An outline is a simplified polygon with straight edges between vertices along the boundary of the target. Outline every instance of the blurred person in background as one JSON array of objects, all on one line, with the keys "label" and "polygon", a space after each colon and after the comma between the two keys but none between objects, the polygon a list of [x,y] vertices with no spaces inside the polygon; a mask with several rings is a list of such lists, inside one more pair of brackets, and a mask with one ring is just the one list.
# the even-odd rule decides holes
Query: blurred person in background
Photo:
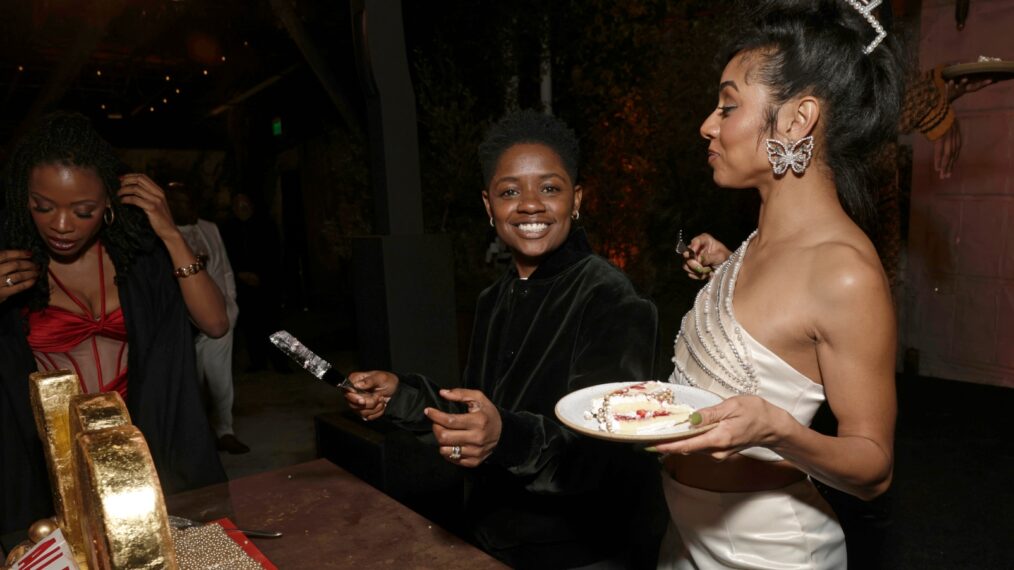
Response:
[{"label": "blurred person in background", "polygon": [[287,373],[292,371],[284,357],[268,340],[269,335],[281,328],[281,314],[283,291],[282,280],[287,278],[282,269],[282,253],[280,240],[276,226],[267,216],[257,210],[251,198],[241,192],[232,197],[232,217],[221,225],[221,232],[236,278],[237,302],[242,315],[237,324],[243,333],[244,341],[249,360],[248,373],[266,370],[269,361],[276,372]]},{"label": "blurred person in background", "polygon": [[223,294],[229,322],[229,332],[218,338],[212,338],[202,332],[198,332],[195,338],[198,380],[206,386],[210,402],[209,419],[216,436],[218,449],[233,454],[249,453],[250,449],[234,435],[232,409],[234,400],[233,361],[233,337],[239,311],[236,301],[236,287],[232,268],[217,226],[212,222],[198,217],[191,193],[182,182],[169,182],[168,201],[177,227],[195,254],[204,260],[207,271]]}]

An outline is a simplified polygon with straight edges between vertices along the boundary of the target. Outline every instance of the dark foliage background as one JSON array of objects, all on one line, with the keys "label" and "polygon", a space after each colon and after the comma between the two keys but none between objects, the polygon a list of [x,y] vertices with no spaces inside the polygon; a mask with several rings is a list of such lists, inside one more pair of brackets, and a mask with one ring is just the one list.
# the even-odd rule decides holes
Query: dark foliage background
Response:
[{"label": "dark foliage background", "polygon": [[717,189],[712,182],[698,126],[715,105],[721,67],[715,60],[727,16],[714,2],[646,0],[576,0],[550,3],[525,0],[511,3],[447,0],[405,4],[405,19],[418,107],[427,231],[449,233],[454,240],[459,310],[469,312],[476,294],[501,271],[484,261],[491,234],[480,198],[482,183],[475,149],[489,123],[513,107],[539,107],[540,60],[548,55],[552,65],[552,111],[576,130],[582,140],[581,183],[585,189],[581,222],[587,229],[597,251],[625,270],[639,288],[657,302],[662,320],[661,356],[666,357],[671,339],[699,284],[686,278],[673,251],[678,228],[690,236],[707,230],[734,247],[754,227],[757,204],[754,192]]}]

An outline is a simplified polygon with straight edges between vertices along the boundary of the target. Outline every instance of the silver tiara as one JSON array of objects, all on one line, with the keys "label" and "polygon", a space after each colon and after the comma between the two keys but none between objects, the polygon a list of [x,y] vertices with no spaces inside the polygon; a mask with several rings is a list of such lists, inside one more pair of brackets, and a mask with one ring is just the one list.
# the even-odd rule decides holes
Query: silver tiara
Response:
[{"label": "silver tiara", "polygon": [[880,23],[872,13],[875,8],[881,4],[881,0],[846,0],[848,4],[860,13],[870,24],[877,34],[874,40],[863,49],[864,54],[870,54],[883,40],[888,35]]}]

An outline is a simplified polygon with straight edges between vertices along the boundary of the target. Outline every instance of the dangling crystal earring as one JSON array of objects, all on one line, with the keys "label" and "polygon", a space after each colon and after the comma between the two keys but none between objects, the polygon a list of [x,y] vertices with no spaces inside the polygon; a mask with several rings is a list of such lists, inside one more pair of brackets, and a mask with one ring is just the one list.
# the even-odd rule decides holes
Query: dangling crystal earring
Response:
[{"label": "dangling crystal earring", "polygon": [[814,145],[813,136],[807,136],[797,141],[791,141],[784,143],[774,139],[766,139],[767,154],[775,175],[783,175],[789,167],[797,174],[803,175],[812,157]]}]

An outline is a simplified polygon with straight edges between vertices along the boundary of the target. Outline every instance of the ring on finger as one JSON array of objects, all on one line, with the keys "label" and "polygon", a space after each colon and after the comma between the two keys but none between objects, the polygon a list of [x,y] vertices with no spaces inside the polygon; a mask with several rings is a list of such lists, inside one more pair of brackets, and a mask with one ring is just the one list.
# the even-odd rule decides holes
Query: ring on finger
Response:
[{"label": "ring on finger", "polygon": [[14,279],[13,280],[13,275],[8,275],[5,280],[5,283],[7,287],[13,287],[16,283]]},{"label": "ring on finger", "polygon": [[459,461],[461,458],[461,446],[452,446],[449,458],[452,461]]}]

